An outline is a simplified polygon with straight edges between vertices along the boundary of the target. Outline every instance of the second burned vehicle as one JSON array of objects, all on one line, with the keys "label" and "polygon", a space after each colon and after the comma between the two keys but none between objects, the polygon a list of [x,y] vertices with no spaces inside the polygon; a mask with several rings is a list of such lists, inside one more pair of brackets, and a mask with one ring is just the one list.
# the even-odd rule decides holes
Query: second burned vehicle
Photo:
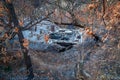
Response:
[{"label": "second burned vehicle", "polygon": [[56,49],[61,52],[69,49],[73,47],[73,45],[80,44],[82,41],[82,36],[81,38],[82,33],[78,30],[74,30],[73,28],[73,30],[67,29],[60,29],[57,31],[49,34],[49,39],[48,43],[50,44],[54,44],[58,46],[60,46]]}]

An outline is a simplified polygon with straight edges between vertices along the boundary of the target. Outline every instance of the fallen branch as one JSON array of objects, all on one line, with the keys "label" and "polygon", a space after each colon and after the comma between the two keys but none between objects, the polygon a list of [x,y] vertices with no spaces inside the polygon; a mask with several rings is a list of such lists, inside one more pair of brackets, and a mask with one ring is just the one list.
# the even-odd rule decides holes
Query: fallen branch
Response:
[{"label": "fallen branch", "polygon": [[71,24],[78,27],[83,28],[86,26],[80,24],[74,23],[66,23],[60,22],[62,23],[58,22],[54,22],[55,24],[60,25],[71,25]]}]

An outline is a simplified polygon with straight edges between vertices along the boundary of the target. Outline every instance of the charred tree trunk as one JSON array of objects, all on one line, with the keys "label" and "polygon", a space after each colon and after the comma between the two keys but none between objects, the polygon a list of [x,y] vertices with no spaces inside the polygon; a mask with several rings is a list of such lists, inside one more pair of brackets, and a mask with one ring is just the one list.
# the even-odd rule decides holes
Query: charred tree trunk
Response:
[{"label": "charred tree trunk", "polygon": [[18,29],[17,35],[18,35],[19,40],[21,47],[23,55],[24,53],[24,58],[27,69],[29,72],[27,80],[30,80],[34,77],[33,70],[31,62],[30,55],[28,55],[28,50],[25,46],[24,48],[23,42],[24,44],[24,37],[22,33],[22,30],[21,29],[16,15],[13,4],[12,3],[10,0],[3,0],[4,3],[9,12],[9,14],[13,24],[14,24],[14,27]]}]

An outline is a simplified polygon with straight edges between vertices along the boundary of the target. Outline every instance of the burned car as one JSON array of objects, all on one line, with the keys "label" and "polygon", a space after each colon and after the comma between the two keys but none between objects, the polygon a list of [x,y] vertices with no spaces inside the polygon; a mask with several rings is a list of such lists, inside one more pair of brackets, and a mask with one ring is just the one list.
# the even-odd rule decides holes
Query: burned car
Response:
[{"label": "burned car", "polygon": [[[68,49],[72,48],[73,45],[80,44],[81,42],[81,32],[80,34],[79,30],[73,30],[65,29],[61,29],[56,32],[52,33],[49,34],[49,39],[48,43],[51,44],[56,44],[60,46],[59,49],[62,48],[63,52],[65,50]],[[64,49],[64,50],[63,50],[63,49]]]}]

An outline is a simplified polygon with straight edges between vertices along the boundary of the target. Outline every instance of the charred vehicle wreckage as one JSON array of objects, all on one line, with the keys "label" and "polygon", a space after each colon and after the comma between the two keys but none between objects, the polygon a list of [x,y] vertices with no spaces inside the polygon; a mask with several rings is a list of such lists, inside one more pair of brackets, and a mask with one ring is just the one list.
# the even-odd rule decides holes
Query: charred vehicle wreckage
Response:
[{"label": "charred vehicle wreckage", "polygon": [[48,43],[54,45],[57,51],[62,52],[64,52],[66,50],[71,49],[74,45],[82,43],[82,33],[78,30],[71,29],[73,30],[69,29],[59,29],[58,31],[50,33],[49,36],[49,38]]}]

